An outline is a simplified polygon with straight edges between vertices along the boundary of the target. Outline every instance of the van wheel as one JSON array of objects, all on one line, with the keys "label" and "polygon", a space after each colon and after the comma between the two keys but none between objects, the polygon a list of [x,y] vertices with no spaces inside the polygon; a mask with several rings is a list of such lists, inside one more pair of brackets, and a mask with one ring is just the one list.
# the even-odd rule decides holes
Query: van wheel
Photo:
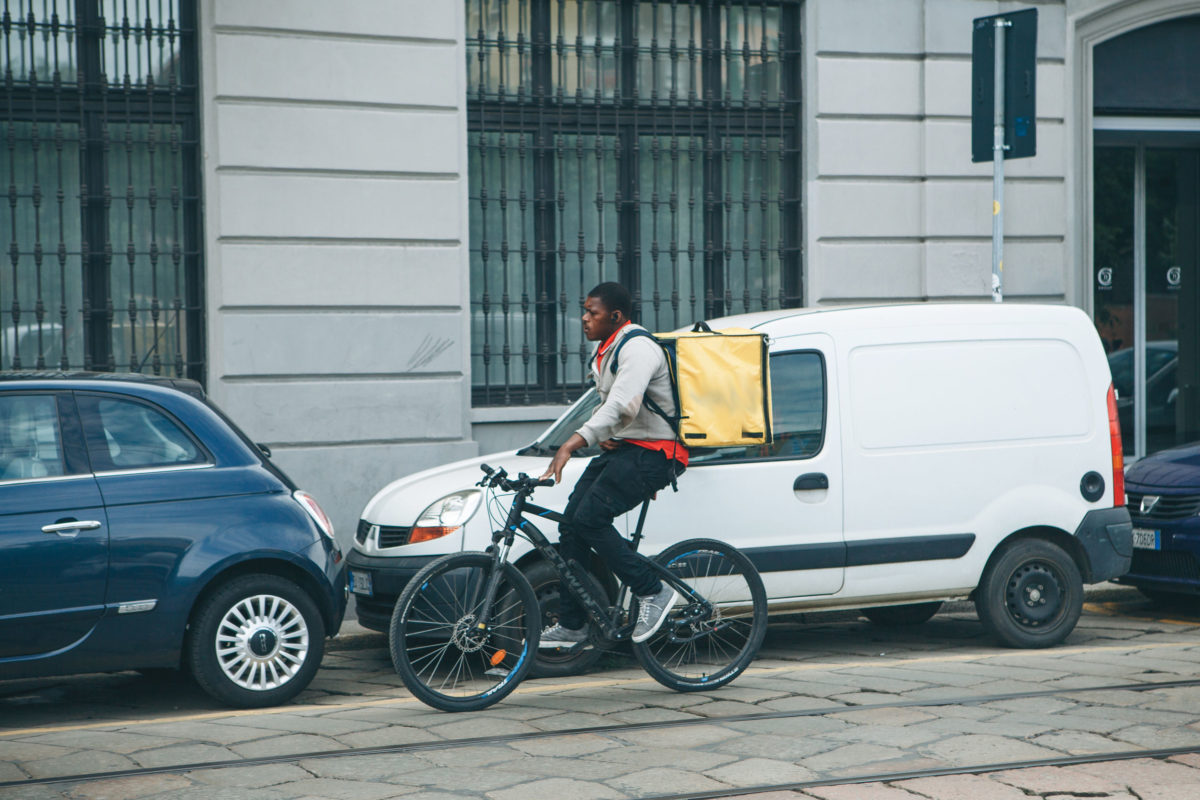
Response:
[{"label": "van wheel", "polygon": [[975,605],[981,622],[1003,645],[1021,648],[1042,648],[1057,645],[1067,637],[1076,625],[1082,609],[1083,587],[1079,570],[1070,555],[1056,545],[1040,539],[1023,539],[1010,544],[1001,551],[986,571],[976,593]]},{"label": "van wheel", "polygon": [[918,625],[930,620],[940,609],[942,605],[941,601],[933,602],[891,606],[866,608],[861,609],[861,613],[874,624],[886,627]]},{"label": "van wheel", "polygon": [[[580,674],[592,668],[603,656],[604,651],[593,643],[585,648],[540,648],[530,669],[530,677],[562,677]],[[553,565],[545,561],[538,561],[524,570],[524,574],[533,588],[538,601],[542,617],[542,629],[557,622],[559,607],[560,577]],[[597,580],[592,587],[598,592],[603,593]]]},{"label": "van wheel", "polygon": [[192,617],[186,649],[186,663],[198,684],[213,697],[231,706],[246,708],[264,707],[287,702],[306,687],[315,675],[323,656],[325,632],[323,619],[314,600],[295,583],[274,575],[248,575],[229,581],[205,600]]}]

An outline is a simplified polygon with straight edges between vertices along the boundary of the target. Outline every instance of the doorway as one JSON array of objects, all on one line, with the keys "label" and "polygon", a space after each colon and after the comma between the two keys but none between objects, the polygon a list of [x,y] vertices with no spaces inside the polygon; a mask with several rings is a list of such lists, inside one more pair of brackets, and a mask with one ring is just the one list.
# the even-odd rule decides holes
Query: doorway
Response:
[{"label": "doorway", "polygon": [[1194,134],[1149,130],[1135,131],[1134,121],[1126,117],[1118,130],[1096,130],[1094,157],[1094,224],[1093,307],[1095,323],[1106,350],[1113,376],[1125,455],[1131,460],[1200,438],[1200,398],[1197,394],[1200,365],[1200,324],[1198,302],[1200,279],[1200,143]]}]

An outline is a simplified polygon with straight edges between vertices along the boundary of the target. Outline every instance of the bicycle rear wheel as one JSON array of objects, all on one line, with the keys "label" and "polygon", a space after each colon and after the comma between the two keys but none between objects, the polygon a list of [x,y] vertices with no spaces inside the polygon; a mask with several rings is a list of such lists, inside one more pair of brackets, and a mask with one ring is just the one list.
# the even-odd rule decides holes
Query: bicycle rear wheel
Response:
[{"label": "bicycle rear wheel", "polygon": [[656,561],[694,589],[706,602],[696,603],[680,597],[655,637],[632,647],[636,657],[648,674],[668,688],[683,692],[710,690],[727,684],[743,672],[755,656],[765,636],[767,621],[766,593],[760,576],[748,558],[733,546],[715,540],[695,539],[678,543],[655,557]]},{"label": "bicycle rear wheel", "polygon": [[537,649],[540,615],[535,594],[526,578],[512,565],[504,564],[485,630],[477,627],[483,613],[485,586],[494,567],[491,555],[480,553],[458,553],[445,556],[428,564],[411,579],[398,599],[391,620],[389,642],[393,664],[408,689],[424,703],[444,711],[466,711],[482,709],[507,696],[527,673]]}]

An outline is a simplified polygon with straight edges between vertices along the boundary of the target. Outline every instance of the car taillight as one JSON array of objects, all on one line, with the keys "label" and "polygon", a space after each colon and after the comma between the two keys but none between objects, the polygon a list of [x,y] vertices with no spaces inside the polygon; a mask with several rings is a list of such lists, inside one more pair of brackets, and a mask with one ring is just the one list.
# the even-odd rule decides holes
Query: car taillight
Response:
[{"label": "car taillight", "polygon": [[1115,391],[1111,383],[1107,393],[1107,404],[1109,423],[1112,466],[1112,482],[1114,494],[1114,507],[1123,507],[1126,503],[1124,479],[1123,450],[1120,426],[1118,415]]},{"label": "car taillight", "polygon": [[314,498],[309,493],[297,489],[293,494],[294,499],[301,505],[317,525],[321,532],[331,540],[335,540],[333,524]]}]

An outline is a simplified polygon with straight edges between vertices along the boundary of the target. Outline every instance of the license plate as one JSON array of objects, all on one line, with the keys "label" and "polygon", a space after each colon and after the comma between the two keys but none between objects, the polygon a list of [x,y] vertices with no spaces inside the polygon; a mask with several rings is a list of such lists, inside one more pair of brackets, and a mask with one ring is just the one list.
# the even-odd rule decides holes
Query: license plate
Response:
[{"label": "license plate", "polygon": [[350,591],[355,594],[367,596],[372,596],[373,592],[371,573],[367,572],[351,570],[349,576],[349,583]]},{"label": "license plate", "polygon": [[1160,530],[1151,529],[1133,528],[1133,546],[1140,549],[1157,550],[1161,550],[1160,534]]}]

